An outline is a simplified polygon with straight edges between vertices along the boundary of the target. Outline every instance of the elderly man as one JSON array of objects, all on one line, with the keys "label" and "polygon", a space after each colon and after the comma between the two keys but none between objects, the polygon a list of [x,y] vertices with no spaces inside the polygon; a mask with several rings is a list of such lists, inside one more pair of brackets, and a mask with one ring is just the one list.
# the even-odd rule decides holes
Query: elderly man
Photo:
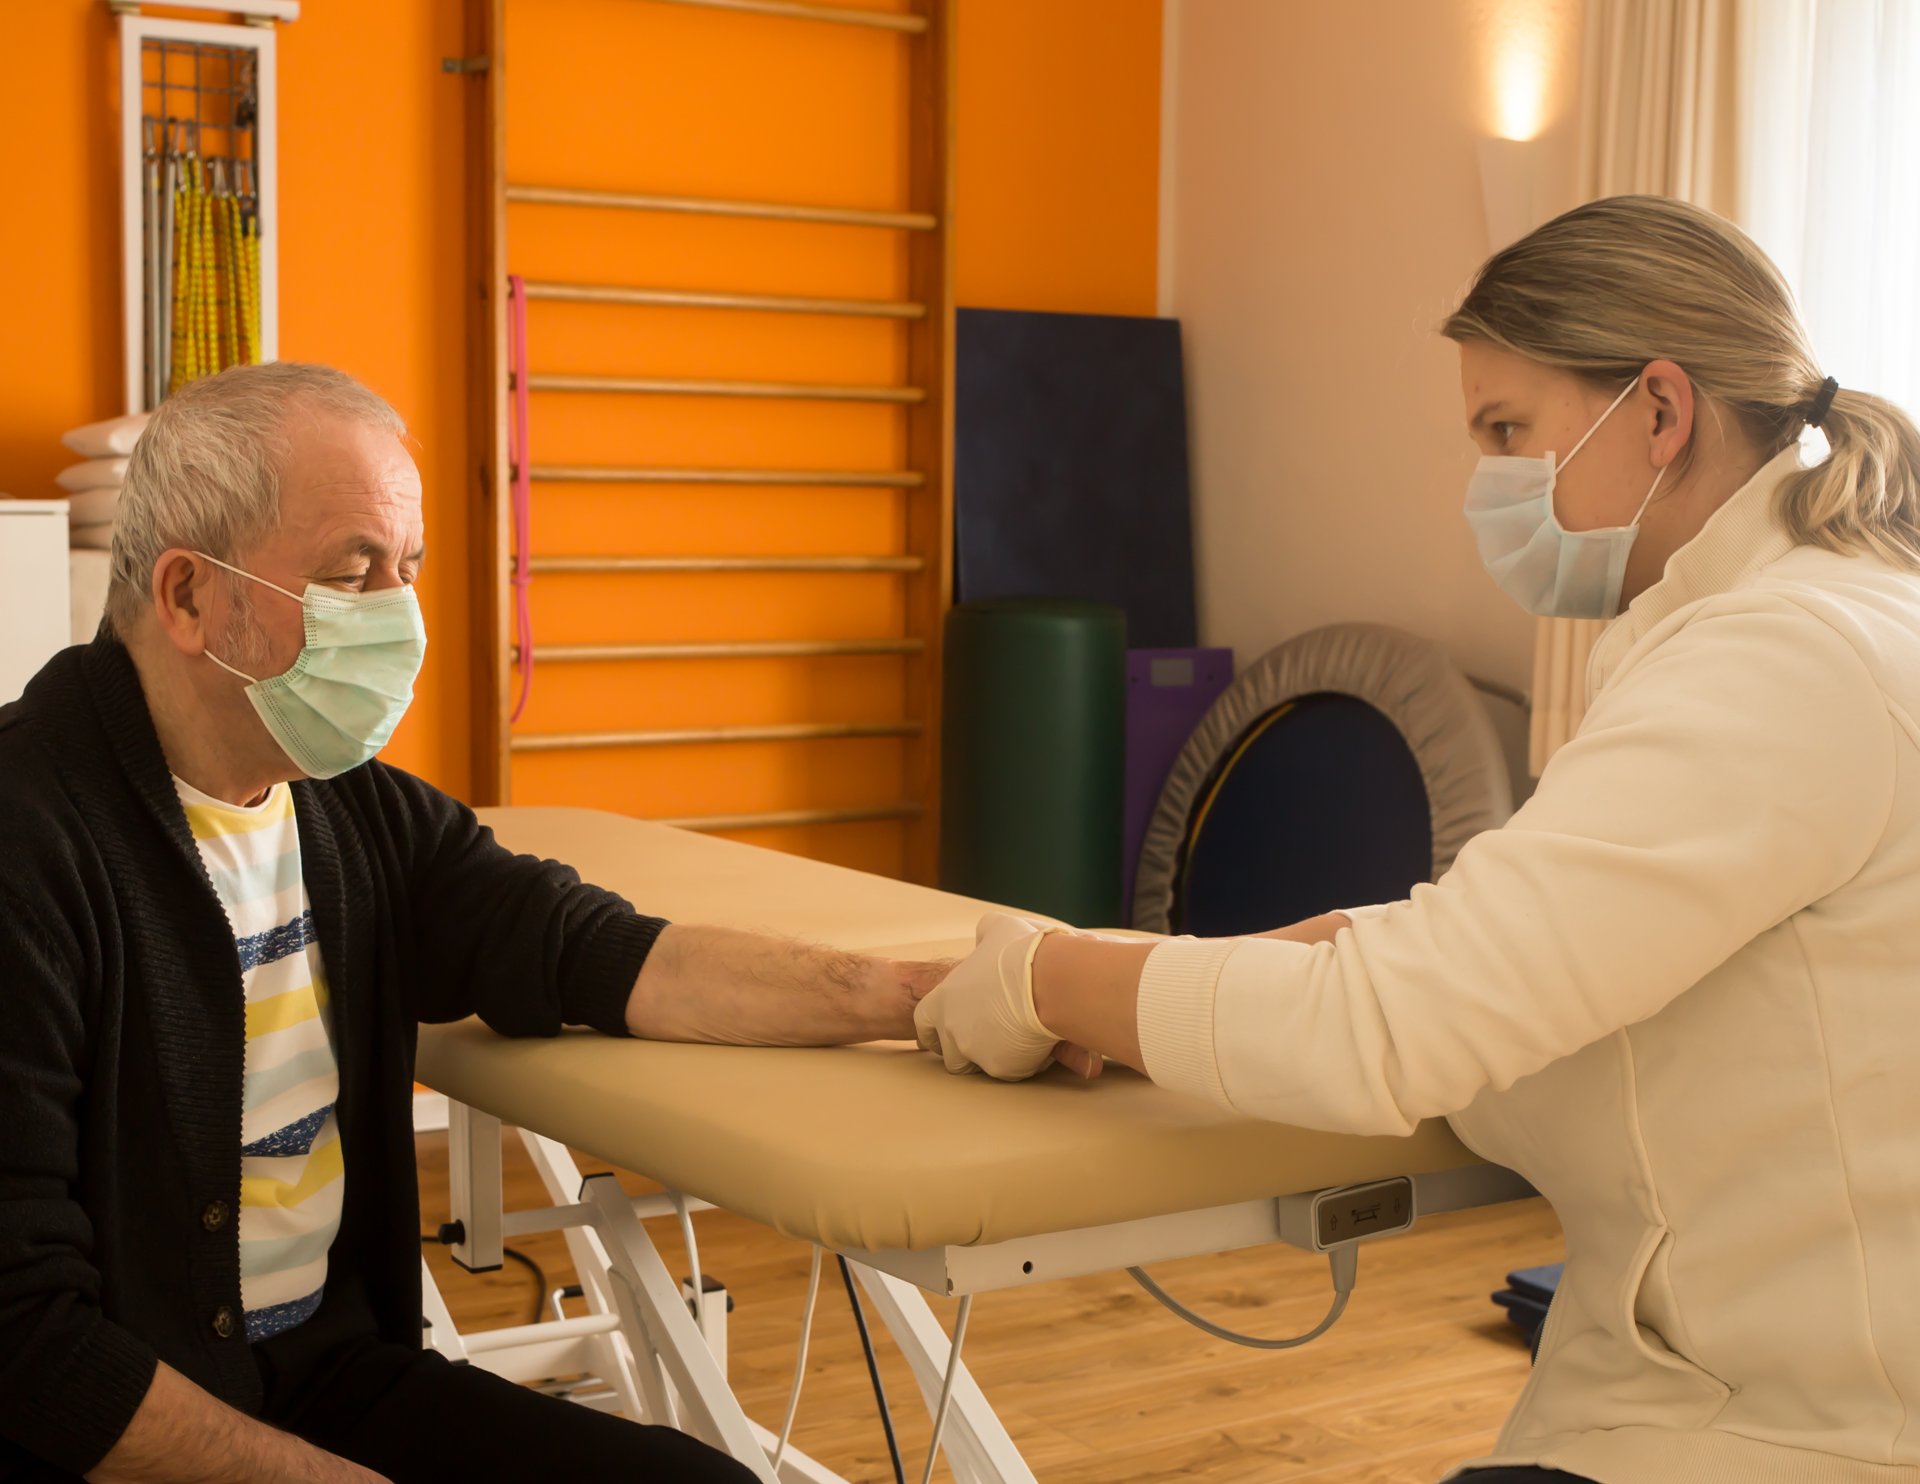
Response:
[{"label": "elderly man", "polygon": [[232,370],[185,389],[157,411],[132,458],[120,502],[107,621],[95,642],[57,656],[0,722],[0,1478],[166,1481],[518,1478],[557,1468],[568,1478],[746,1480],[747,1471],[686,1436],[555,1401],[423,1351],[410,1087],[416,1023],[478,1015],[506,1035],[551,1035],[571,1023],[612,1035],[767,1044],[826,1044],[911,1035],[913,1003],[937,972],[714,928],[667,926],[555,863],[509,854],[460,802],[373,758],[406,708],[426,638],[412,588],[424,559],[420,482],[394,411],[351,377],[321,367],[279,364]]}]

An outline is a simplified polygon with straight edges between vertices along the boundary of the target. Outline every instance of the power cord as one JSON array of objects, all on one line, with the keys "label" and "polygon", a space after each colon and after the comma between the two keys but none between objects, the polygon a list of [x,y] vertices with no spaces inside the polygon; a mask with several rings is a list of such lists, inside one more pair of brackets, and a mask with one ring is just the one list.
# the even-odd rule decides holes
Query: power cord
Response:
[{"label": "power cord", "polygon": [[[516,1249],[503,1246],[502,1257],[517,1262],[529,1270],[535,1279],[535,1297],[529,1323],[538,1322],[543,1318],[543,1307],[548,1291],[547,1279],[542,1267],[528,1255]],[[453,1245],[464,1239],[464,1227],[458,1222],[445,1223],[434,1233],[422,1233],[420,1239],[423,1244]]]},{"label": "power cord", "polygon": [[930,1484],[939,1456],[942,1437],[950,1405],[952,1392],[959,1369],[961,1353],[974,1296],[968,1293],[959,1300],[950,1352],[950,1356],[934,1418],[932,1435],[921,1484]]},{"label": "power cord", "polygon": [[693,1224],[685,1198],[679,1191],[668,1190],[666,1194],[676,1210],[687,1254],[690,1271],[689,1281],[694,1295],[693,1310],[695,1321],[704,1334],[706,1326],[706,1293]]},{"label": "power cord", "polygon": [[1261,1350],[1273,1351],[1300,1347],[1325,1334],[1344,1313],[1357,1278],[1357,1245],[1350,1244],[1331,1251],[1329,1257],[1335,1293],[1333,1304],[1324,1319],[1313,1329],[1301,1335],[1285,1338],[1268,1338],[1252,1336],[1225,1328],[1197,1314],[1170,1296],[1140,1267],[1131,1267],[1126,1270],[1147,1292],[1177,1316],[1208,1334],[1234,1344]]},{"label": "power cord", "polygon": [[802,1325],[788,1404],[773,1461],[773,1473],[778,1476],[790,1441],[801,1392],[818,1294],[822,1263],[822,1249],[816,1244],[812,1252],[807,1295],[803,1311]]},{"label": "power cord", "polygon": [[895,1484],[906,1484],[904,1465],[870,1334],[848,1261],[842,1254],[837,1260],[863,1349],[883,1428]]}]

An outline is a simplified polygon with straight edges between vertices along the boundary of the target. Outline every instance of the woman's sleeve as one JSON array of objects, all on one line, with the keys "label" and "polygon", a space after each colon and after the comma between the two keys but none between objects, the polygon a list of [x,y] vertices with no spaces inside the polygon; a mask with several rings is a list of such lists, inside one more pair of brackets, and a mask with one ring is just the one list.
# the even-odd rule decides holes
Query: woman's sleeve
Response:
[{"label": "woman's sleeve", "polygon": [[1334,1131],[1406,1134],[1422,1119],[1462,1111],[1485,1087],[1502,1088],[1660,1010],[1747,944],[1853,878],[1876,848],[1892,809],[1896,728],[1882,691],[1861,658],[1834,628],[1789,600],[1749,599],[1746,607],[1703,614],[1629,670],[1598,700],[1577,737],[1556,755],[1532,800],[1504,827],[1471,840],[1445,877],[1388,911],[1363,917],[1329,943],[1308,946],[1270,940],[1171,942],[1156,948],[1141,979],[1137,1021],[1147,1069],[1157,1082],[1267,1119]]}]

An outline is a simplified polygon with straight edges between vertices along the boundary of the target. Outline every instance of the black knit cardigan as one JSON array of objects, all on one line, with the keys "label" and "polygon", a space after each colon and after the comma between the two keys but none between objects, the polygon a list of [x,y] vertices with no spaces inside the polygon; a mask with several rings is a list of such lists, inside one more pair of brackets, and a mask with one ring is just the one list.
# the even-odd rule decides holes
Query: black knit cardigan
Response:
[{"label": "black knit cardigan", "polygon": [[[258,1412],[262,1380],[243,1334],[238,1243],[245,1004],[233,936],[188,830],[129,654],[106,636],[56,656],[0,716],[0,1481],[84,1473],[111,1449],[145,1395],[158,1359],[239,1409]],[[420,1344],[419,1213],[410,1109],[416,1023],[478,1015],[505,1035],[554,1035],[567,1023],[625,1035],[624,1007],[661,924],[562,866],[507,852],[465,806],[411,775],[374,762],[331,781],[293,784],[305,879],[331,993],[346,1190],[318,1331],[366,1328],[393,1342]]]}]

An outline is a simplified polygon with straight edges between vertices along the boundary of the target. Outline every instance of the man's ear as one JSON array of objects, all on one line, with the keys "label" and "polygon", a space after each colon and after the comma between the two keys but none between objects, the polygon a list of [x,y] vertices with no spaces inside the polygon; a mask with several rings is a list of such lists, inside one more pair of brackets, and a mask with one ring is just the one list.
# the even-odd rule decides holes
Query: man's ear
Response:
[{"label": "man's ear", "polygon": [[214,568],[186,548],[168,548],[156,562],[152,576],[153,612],[160,631],[174,647],[183,653],[196,656],[204,652],[210,634],[206,606]]},{"label": "man's ear", "polygon": [[1687,447],[1693,435],[1696,409],[1694,391],[1690,379],[1681,367],[1669,360],[1658,360],[1649,364],[1643,372],[1643,382],[1651,404],[1649,456],[1652,467],[1664,469]]}]

